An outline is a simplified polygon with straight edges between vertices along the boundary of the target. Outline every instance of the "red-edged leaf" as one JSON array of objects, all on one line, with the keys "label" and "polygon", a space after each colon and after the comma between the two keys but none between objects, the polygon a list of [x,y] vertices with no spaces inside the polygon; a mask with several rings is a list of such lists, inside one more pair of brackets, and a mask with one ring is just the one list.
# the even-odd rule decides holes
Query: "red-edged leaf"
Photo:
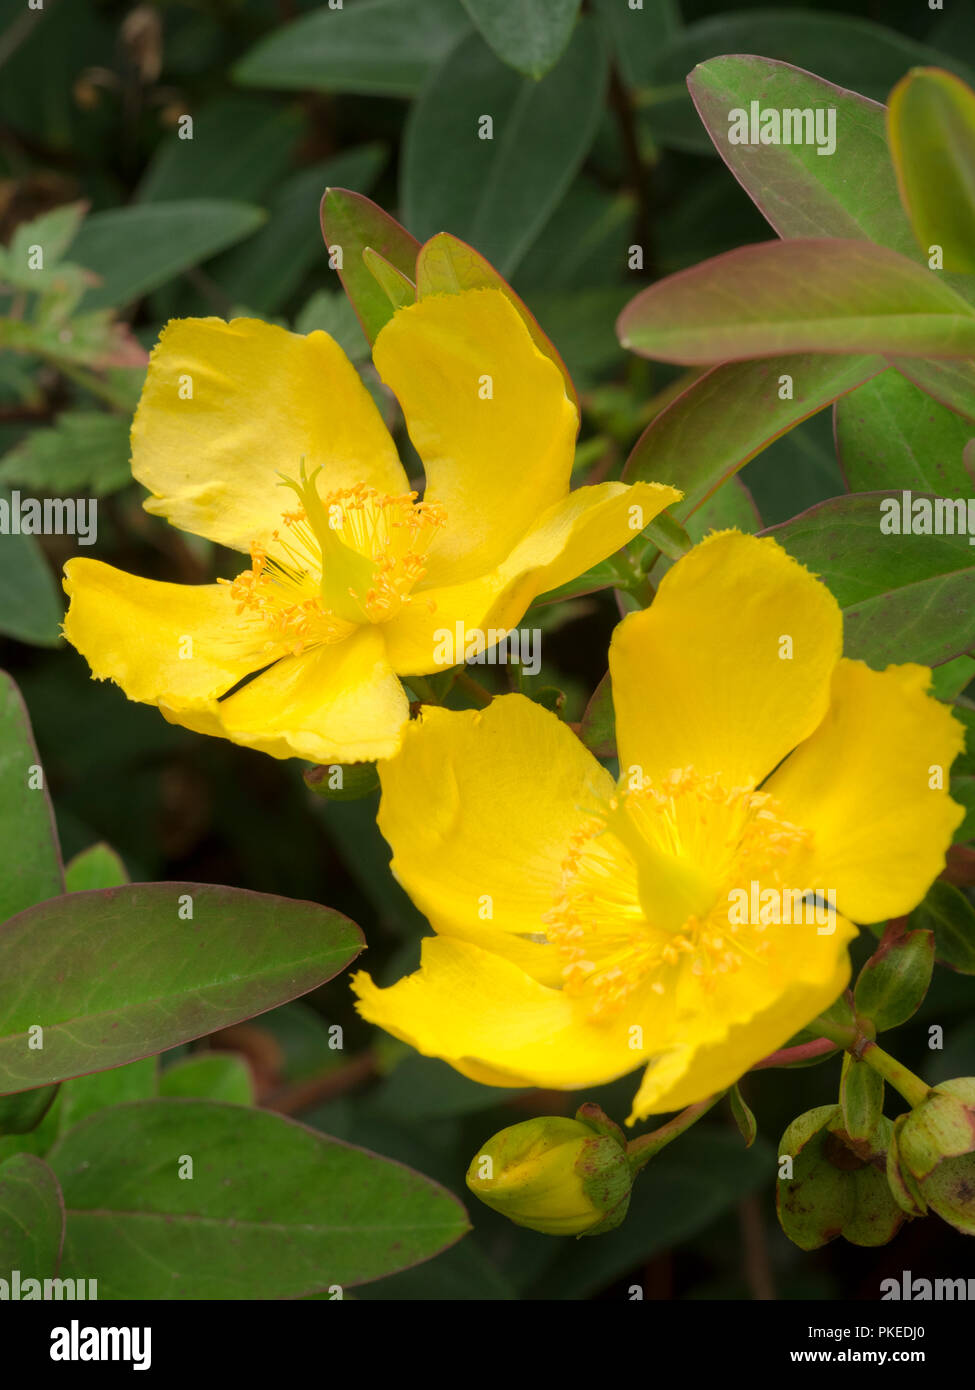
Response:
[{"label": "red-edged leaf", "polygon": [[380,284],[364,263],[363,252],[369,246],[412,282],[415,275],[415,263],[420,244],[402,226],[364,195],[340,188],[326,189],[321,205],[321,223],[325,242],[331,254],[340,247],[342,264],[338,273],[370,345],[394,312],[394,306]]},{"label": "red-edged leaf", "polygon": [[898,253],[860,241],[832,239],[797,239],[756,244],[727,253],[652,285],[629,304],[617,321],[621,343],[646,356],[691,365],[803,352],[918,354],[949,358],[975,355],[975,310],[935,276]]}]

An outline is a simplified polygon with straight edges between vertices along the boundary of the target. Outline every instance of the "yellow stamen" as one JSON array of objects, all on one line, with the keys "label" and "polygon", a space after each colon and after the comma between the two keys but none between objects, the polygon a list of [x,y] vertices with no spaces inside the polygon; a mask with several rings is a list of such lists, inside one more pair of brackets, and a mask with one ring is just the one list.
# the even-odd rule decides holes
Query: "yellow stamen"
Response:
[{"label": "yellow stamen", "polygon": [[769,794],[741,787],[726,787],[718,776],[703,777],[688,767],[674,770],[659,782],[615,797],[604,814],[592,816],[575,836],[565,860],[558,900],[545,918],[548,940],[565,956],[564,989],[583,998],[593,1019],[616,1014],[636,989],[645,986],[658,995],[673,993],[679,973],[686,968],[710,991],[717,976],[740,969],[744,959],[760,961],[770,948],[761,923],[735,924],[729,917],[730,890],[757,883],[780,891],[811,839],[810,833],[783,819]]},{"label": "yellow stamen", "polygon": [[393,497],[361,484],[321,496],[316,485],[317,471],[308,476],[302,463],[298,481],[283,480],[297,493],[301,506],[282,513],[282,524],[267,543],[253,543],[250,568],[228,583],[239,614],[258,619],[267,628],[266,652],[299,654],[312,647],[341,640],[360,624],[386,622],[411,601],[413,590],[426,574],[426,550],[447,518],[441,505],[418,501],[415,491]]}]

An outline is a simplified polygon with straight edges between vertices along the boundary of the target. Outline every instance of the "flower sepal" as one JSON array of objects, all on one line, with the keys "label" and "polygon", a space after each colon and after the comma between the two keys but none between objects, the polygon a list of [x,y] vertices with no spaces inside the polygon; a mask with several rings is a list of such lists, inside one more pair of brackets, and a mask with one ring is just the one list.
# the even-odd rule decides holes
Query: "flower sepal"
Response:
[{"label": "flower sepal", "polygon": [[931,1090],[926,1098],[898,1123],[895,1158],[892,1163],[892,1187],[933,1211],[946,1222],[965,1234],[975,1234],[975,1076],[946,1081]]},{"label": "flower sepal", "polygon": [[805,1250],[817,1249],[840,1236],[852,1244],[871,1247],[889,1243],[907,1215],[891,1193],[886,1177],[886,1152],[892,1129],[891,1121],[881,1116],[868,1140],[853,1139],[844,1129],[842,1109],[825,1105],[799,1115],[786,1130],[779,1146],[780,1175],[777,1184],[777,1212],[782,1229],[792,1242]]}]

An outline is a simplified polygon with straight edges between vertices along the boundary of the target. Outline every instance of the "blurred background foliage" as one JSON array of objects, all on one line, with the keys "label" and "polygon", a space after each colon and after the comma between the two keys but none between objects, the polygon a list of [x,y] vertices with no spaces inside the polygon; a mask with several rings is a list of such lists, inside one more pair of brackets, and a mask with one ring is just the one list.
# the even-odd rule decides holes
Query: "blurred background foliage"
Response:
[{"label": "blurred background foliage", "polygon": [[[327,184],[366,192],[422,239],[445,229],[473,243],[513,282],[565,358],[582,396],[580,470],[611,478],[678,372],[624,353],[613,334],[615,315],[644,283],[770,233],[763,219],[717,157],[683,85],[695,62],[730,51],[784,59],[881,101],[910,66],[933,62],[975,82],[975,8],[970,0],[947,0],[940,12],[917,0],[827,0],[814,10],[698,0],[590,0],[577,27],[575,0],[552,0],[542,32],[508,32],[487,0],[346,0],[341,13],[313,0],[45,0],[42,10],[0,0],[0,441],[0,489],[99,497],[97,556],[138,574],[189,583],[235,573],[234,557],[146,515],[128,472],[128,426],[151,345],[170,316],[252,314],[304,331],[325,327],[369,373],[367,344],[323,251],[317,205]],[[304,786],[301,767],[186,732],[89,677],[86,663],[57,636],[63,608],[57,576],[76,540],[6,536],[0,551],[0,661],[22,685],[49,778],[66,857],[102,839],[119,851],[132,877],[224,883],[328,903],[361,923],[370,945],[368,966],[386,984],[416,964],[424,923],[386,870],[389,855],[374,823],[376,798],[328,802]],[[836,1243],[809,1257],[788,1244],[774,1220],[774,1153],[779,1134],[798,1111],[836,1099],[837,1062],[746,1077],[742,1090],[760,1119],[760,1138],[747,1152],[728,1115],[711,1117],[658,1158],[638,1182],[628,1221],[614,1233],[577,1245],[522,1230],[478,1207],[472,1236],[432,1263],[357,1291],[367,1298],[619,1298],[636,1282],[648,1298],[874,1298],[888,1274],[964,1275],[965,1239],[938,1222],[917,1223],[879,1252]],[[623,1118],[632,1081],[579,1097],[485,1089],[363,1026],[341,978],[314,995],[209,1041],[247,1057],[258,1098],[329,1132],[408,1162],[465,1197],[463,1174],[477,1145],[502,1126],[540,1112],[569,1113],[585,1098]],[[764,450],[733,485],[735,525],[772,525],[844,490],[826,411]],[[530,615],[546,632],[539,686],[565,692],[564,716],[577,720],[606,667],[606,645],[619,613],[610,590]],[[966,1013],[966,980],[941,970],[921,1011],[890,1041],[900,1058],[932,1081],[975,1072],[975,1022]],[[40,238],[49,250],[41,282],[18,275],[22,249]],[[473,132],[482,113],[505,113],[502,135],[476,152]],[[944,1027],[944,1052],[928,1052],[928,1025]],[[328,1024],[344,1026],[345,1052],[329,1049]],[[644,247],[643,269],[627,266],[631,245]],[[187,114],[194,138],[179,138]]]}]

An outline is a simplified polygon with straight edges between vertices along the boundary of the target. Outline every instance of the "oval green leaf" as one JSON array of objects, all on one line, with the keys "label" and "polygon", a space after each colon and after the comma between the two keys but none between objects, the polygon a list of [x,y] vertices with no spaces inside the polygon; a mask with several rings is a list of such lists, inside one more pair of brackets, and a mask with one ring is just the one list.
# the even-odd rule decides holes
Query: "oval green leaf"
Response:
[{"label": "oval green leaf", "polygon": [[948,496],[972,496],[973,489],[963,458],[965,446],[975,435],[975,425],[957,413],[939,404],[896,371],[886,371],[839,400],[835,408],[835,427],[838,456],[851,493],[892,487]]},{"label": "oval green leaf", "polygon": [[904,504],[901,495],[874,492],[829,500],[768,531],[785,549],[823,579],[844,610],[844,654],[881,669],[889,663],[911,661],[937,666],[975,646],[975,551],[965,534],[884,534],[880,521]]},{"label": "oval green leaf", "polygon": [[633,299],[620,316],[618,328],[621,343],[647,357],[693,365],[803,352],[911,354],[961,358],[975,354],[975,309],[930,272],[897,253],[862,241],[826,238],[768,242],[740,248],[654,284]]},{"label": "oval green leaf", "polygon": [[45,899],[64,892],[64,879],[56,828],[44,772],[34,740],[27,711],[17,686],[7,673],[0,671],[0,843],[3,847],[4,871],[0,883],[0,922]]},{"label": "oval green leaf", "polygon": [[408,117],[401,168],[401,194],[406,223],[425,239],[447,229],[476,247],[503,276],[510,276],[566,192],[593,141],[601,112],[607,73],[607,52],[593,20],[585,18],[577,27],[562,61],[540,82],[520,77],[503,64],[476,33],[464,39],[432,77]]},{"label": "oval green leaf", "polygon": [[352,961],[365,944],[358,928],[345,917],[321,905],[230,888],[184,883],[138,884],[53,899],[18,914],[0,929],[0,1092],[13,1092],[113,1067],[148,1056],[251,1017],[319,986]]},{"label": "oval green leaf", "polygon": [[321,223],[324,240],[330,252],[341,251],[341,262],[338,271],[342,284],[370,344],[394,312],[394,305],[363,259],[365,248],[371,248],[412,283],[416,277],[415,265],[420,243],[397,222],[365,196],[342,188],[327,188],[321,203]]},{"label": "oval green leaf", "polygon": [[468,1222],[462,1204],[437,1184],[403,1166],[266,1111],[195,1099],[160,1099],[103,1111],[64,1136],[48,1157],[64,1189],[67,1225],[62,1274],[98,1277],[100,1299],[216,1299],[297,1298],[334,1287],[349,1287],[405,1269],[438,1253],[464,1235]]},{"label": "oval green leaf", "polygon": [[509,66],[529,77],[539,78],[557,62],[566,47],[580,6],[580,0],[547,0],[543,6],[535,0],[461,0],[465,8],[487,42],[500,59]]},{"label": "oval green leaf", "polygon": [[[624,469],[625,482],[654,480],[682,489],[685,497],[672,508],[673,515],[685,520],[706,502],[722,482],[793,427],[886,367],[882,357],[793,356],[719,365],[698,378],[655,417],[634,446]],[[782,397],[784,378],[788,378],[787,399]]]},{"label": "oval green leaf", "polygon": [[891,154],[898,177],[901,196],[923,253],[929,255],[934,245],[941,246],[945,270],[970,273],[975,271],[975,92],[952,73],[936,68],[922,68],[909,73],[894,89],[889,99],[888,126]]}]

